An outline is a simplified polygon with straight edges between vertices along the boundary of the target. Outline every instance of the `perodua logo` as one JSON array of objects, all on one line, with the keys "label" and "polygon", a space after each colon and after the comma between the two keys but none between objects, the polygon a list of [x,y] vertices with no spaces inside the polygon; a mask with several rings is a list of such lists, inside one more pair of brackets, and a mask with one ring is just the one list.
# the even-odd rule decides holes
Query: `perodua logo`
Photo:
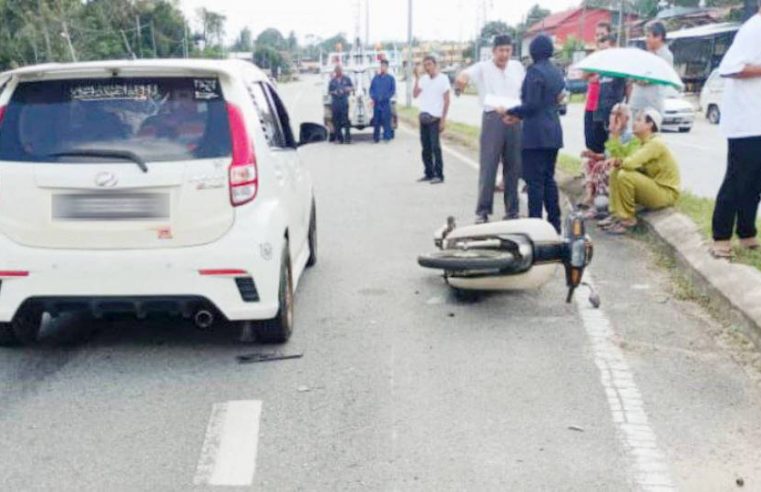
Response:
[{"label": "perodua logo", "polygon": [[105,188],[112,188],[116,186],[119,182],[118,177],[114,174],[110,172],[101,172],[95,176],[95,183],[98,187]]}]

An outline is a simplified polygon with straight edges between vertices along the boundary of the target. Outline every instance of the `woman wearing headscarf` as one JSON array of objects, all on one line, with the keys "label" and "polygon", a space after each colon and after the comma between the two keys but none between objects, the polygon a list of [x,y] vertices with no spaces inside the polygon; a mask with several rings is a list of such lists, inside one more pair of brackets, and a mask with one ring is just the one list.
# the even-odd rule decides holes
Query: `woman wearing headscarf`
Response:
[{"label": "woman wearing headscarf", "polygon": [[560,234],[561,228],[561,217],[558,188],[554,178],[555,166],[559,150],[563,145],[563,136],[558,110],[558,105],[565,85],[562,73],[550,60],[554,50],[552,39],[545,35],[540,35],[530,43],[530,54],[534,62],[528,69],[522,86],[521,105],[507,111],[505,116],[508,122],[517,119],[523,120],[523,176],[528,186],[528,195],[529,217],[542,219],[544,208],[547,212],[547,219]]}]

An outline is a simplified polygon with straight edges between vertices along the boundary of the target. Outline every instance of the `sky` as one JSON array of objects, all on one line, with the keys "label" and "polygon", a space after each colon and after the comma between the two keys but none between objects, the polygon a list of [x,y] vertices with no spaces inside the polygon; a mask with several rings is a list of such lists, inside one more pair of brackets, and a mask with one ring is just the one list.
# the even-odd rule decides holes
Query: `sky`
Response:
[{"label": "sky", "polygon": [[[228,39],[233,40],[243,27],[249,27],[255,35],[269,27],[278,28],[286,37],[290,31],[295,31],[302,43],[306,41],[309,34],[327,38],[343,31],[351,39],[355,37],[358,4],[369,3],[370,19],[370,42],[385,40],[407,40],[407,0],[214,0],[180,0],[180,4],[187,17],[195,24],[197,8],[204,6],[227,16],[226,28]],[[468,40],[473,37],[480,19],[501,20],[513,25],[521,21],[532,5],[536,3],[555,12],[578,5],[580,0],[413,0],[413,36],[423,40]],[[363,39],[364,33],[365,17],[363,7],[360,14]]]}]

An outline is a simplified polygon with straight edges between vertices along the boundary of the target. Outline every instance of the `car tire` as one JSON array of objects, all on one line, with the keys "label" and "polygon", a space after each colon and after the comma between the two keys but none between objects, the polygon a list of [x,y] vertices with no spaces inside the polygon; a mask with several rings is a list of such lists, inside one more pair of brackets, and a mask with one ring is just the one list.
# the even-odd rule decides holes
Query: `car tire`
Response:
[{"label": "car tire", "polygon": [[0,323],[0,346],[7,347],[12,347],[20,345],[20,341],[16,335],[14,331],[13,327],[11,323]]},{"label": "car tire", "polygon": [[679,128],[679,132],[682,133],[689,133],[691,131],[691,127],[687,127],[685,128]]},{"label": "car tire", "polygon": [[708,109],[706,116],[709,122],[713,124],[720,124],[720,112],[719,108],[715,105],[711,105]]},{"label": "car tire", "polygon": [[18,311],[16,315],[10,324],[13,332],[16,338],[21,344],[30,345],[37,342],[41,329],[43,312],[40,308],[33,306],[24,307]]},{"label": "car tire", "polygon": [[317,264],[318,254],[317,227],[316,205],[313,199],[310,215],[310,220],[308,234],[308,245],[310,253],[306,265],[308,267],[312,267]]},{"label": "car tire", "polygon": [[283,248],[278,295],[279,310],[275,318],[261,322],[257,331],[257,337],[260,342],[268,344],[283,343],[287,342],[291,335],[293,330],[294,316],[294,300],[292,266],[289,251],[288,241],[286,240]]}]

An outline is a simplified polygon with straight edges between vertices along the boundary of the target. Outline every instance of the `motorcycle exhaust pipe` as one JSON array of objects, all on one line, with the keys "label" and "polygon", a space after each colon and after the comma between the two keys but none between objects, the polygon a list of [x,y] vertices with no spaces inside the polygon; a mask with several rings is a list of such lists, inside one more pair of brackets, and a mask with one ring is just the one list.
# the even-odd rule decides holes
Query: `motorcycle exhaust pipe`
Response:
[{"label": "motorcycle exhaust pipe", "polygon": [[211,327],[214,323],[214,315],[210,311],[206,310],[199,310],[194,317],[194,322],[197,328],[202,329],[207,329]]}]

